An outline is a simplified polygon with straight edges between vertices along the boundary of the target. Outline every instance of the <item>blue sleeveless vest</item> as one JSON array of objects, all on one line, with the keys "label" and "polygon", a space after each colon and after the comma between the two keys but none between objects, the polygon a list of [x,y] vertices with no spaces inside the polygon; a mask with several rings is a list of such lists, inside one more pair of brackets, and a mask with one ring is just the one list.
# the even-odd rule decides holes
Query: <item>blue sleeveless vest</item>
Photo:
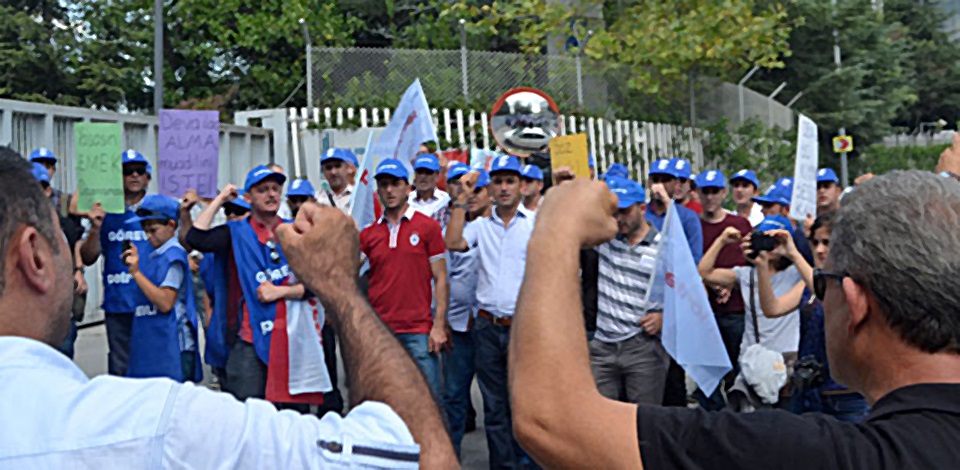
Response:
[{"label": "blue sleeveless vest", "polygon": [[262,304],[257,297],[257,290],[260,284],[265,281],[281,286],[290,276],[290,269],[278,242],[276,249],[280,258],[275,261],[270,258],[271,250],[259,241],[249,220],[232,221],[227,224],[230,228],[233,247],[233,254],[244,299],[249,311],[249,317],[255,349],[260,359],[269,365],[270,340],[276,313],[276,303]]},{"label": "blue sleeveless vest", "polygon": [[194,350],[195,358],[195,367],[193,373],[187,377],[183,376],[177,317],[176,311],[182,311],[193,328],[193,342],[197,344],[198,321],[187,253],[176,241],[164,251],[154,256],[141,257],[141,271],[155,285],[159,286],[163,281],[170,267],[176,264],[181,265],[184,271],[184,278],[179,290],[174,309],[168,312],[160,312],[141,292],[135,308],[131,331],[129,364],[127,375],[131,377],[167,377],[180,382],[187,380],[198,382],[202,380],[202,368],[198,351]]},{"label": "blue sleeveless vest", "polygon": [[213,310],[209,314],[209,324],[204,330],[205,338],[204,361],[212,367],[225,368],[231,345],[227,341],[227,314],[226,310],[228,291],[227,269],[226,258],[216,256],[212,253],[206,253],[200,265],[200,275],[204,282],[205,288]]},{"label": "blue sleeveless vest", "polygon": [[137,215],[131,209],[122,214],[107,213],[101,227],[100,237],[101,249],[103,258],[102,281],[104,290],[102,307],[107,314],[129,314],[134,311],[138,297],[142,295],[139,288],[133,280],[121,258],[123,251],[123,240],[130,240],[138,248],[140,260],[146,260],[153,251],[139,223],[125,223]]}]

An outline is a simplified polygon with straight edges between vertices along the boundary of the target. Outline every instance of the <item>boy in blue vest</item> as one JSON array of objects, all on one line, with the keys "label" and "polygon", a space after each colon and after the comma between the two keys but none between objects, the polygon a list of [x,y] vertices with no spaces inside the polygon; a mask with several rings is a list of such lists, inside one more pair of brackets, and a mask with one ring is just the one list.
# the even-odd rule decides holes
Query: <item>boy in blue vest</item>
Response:
[{"label": "boy in blue vest", "polygon": [[197,344],[197,315],[187,252],[180,244],[176,236],[179,202],[171,197],[159,195],[149,195],[143,199],[134,217],[126,222],[141,224],[152,250],[141,258],[140,250],[131,243],[121,256],[133,280],[143,293],[136,300],[131,331],[131,346],[127,377],[166,377],[182,382],[188,380],[198,382],[203,378]]}]

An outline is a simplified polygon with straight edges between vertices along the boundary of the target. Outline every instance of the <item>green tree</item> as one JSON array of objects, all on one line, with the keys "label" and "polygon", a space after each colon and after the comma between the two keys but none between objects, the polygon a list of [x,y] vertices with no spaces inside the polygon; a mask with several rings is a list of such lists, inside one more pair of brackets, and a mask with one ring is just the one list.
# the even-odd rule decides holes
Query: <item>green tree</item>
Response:
[{"label": "green tree", "polygon": [[69,104],[79,104],[81,99],[76,88],[76,80],[70,68],[64,66],[75,38],[68,19],[67,10],[56,0],[9,0],[0,7],[0,97],[34,101]]}]

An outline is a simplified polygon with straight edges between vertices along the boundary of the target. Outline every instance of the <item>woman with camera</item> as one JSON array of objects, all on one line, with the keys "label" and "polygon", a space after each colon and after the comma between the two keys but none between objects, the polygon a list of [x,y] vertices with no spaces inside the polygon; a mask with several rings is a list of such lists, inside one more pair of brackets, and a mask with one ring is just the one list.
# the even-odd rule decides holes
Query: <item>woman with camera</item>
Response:
[{"label": "woman with camera", "polygon": [[[760,287],[765,283],[776,296],[788,296],[792,293],[802,293],[804,280],[796,264],[796,259],[802,259],[795,248],[790,252],[785,244],[777,242],[772,233],[779,231],[790,234],[791,224],[784,216],[767,216],[746,238],[735,228],[727,228],[703,256],[698,268],[705,283],[712,287],[731,287],[738,283],[746,304],[745,326],[741,346],[740,362],[742,371],[733,389],[741,388],[749,399],[747,404],[733,404],[735,408],[747,410],[777,405],[782,408],[788,407],[787,392],[780,389],[786,381],[783,365],[790,365],[796,359],[799,340],[800,323],[797,311],[798,298],[792,309],[786,309],[777,315],[768,314],[761,304]],[[717,255],[725,244],[743,242],[745,258],[754,266],[742,266],[726,269],[715,267]]]},{"label": "woman with camera", "polygon": [[[793,289],[784,295],[777,295],[772,286],[769,273],[758,267],[760,304],[765,316],[776,317],[786,313],[800,304],[800,337],[798,359],[793,369],[791,411],[796,413],[819,412],[833,416],[842,421],[856,422],[861,420],[869,413],[869,406],[862,396],[833,381],[830,375],[827,361],[824,332],[824,311],[821,303],[813,294],[813,270],[797,252],[789,232],[779,231],[772,233],[776,240],[776,245],[790,254],[806,282],[802,289]],[[810,229],[810,242],[814,249],[814,259],[817,268],[822,268],[829,254],[829,242],[833,225],[833,212],[828,212],[816,218]]]}]

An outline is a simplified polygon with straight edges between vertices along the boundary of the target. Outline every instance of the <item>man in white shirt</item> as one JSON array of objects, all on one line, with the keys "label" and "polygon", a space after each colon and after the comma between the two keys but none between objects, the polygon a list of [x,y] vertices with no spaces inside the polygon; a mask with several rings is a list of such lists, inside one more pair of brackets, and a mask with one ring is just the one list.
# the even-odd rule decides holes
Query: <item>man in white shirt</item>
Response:
[{"label": "man in white shirt", "polygon": [[67,333],[73,284],[71,256],[54,210],[33,178],[27,161],[7,148],[0,148],[0,203],[6,209],[0,221],[0,250],[5,260],[0,280],[0,439],[0,468],[281,468],[419,468],[453,468],[458,464],[437,406],[411,359],[356,292],[357,238],[354,222],[342,213],[307,203],[295,225],[282,225],[277,233],[293,271],[319,298],[336,323],[346,351],[355,408],[345,419],[330,413],[322,420],[293,413],[280,413],[268,402],[252,399],[242,404],[228,395],[165,379],[129,379],[106,375],[87,380],[81,370],[54,349]]},{"label": "man in white shirt", "polygon": [[319,205],[334,205],[349,215],[352,196],[354,191],[353,179],[350,178],[350,165],[357,166],[358,162],[356,155],[348,149],[340,148],[331,148],[326,151],[321,158],[321,173],[331,189],[329,190],[322,188],[317,192],[316,197]]},{"label": "man in white shirt", "polygon": [[441,167],[439,159],[434,154],[424,154],[417,157],[413,164],[415,174],[413,184],[416,190],[411,192],[408,198],[408,203],[411,208],[435,220],[440,224],[441,228],[445,228],[449,220],[449,210],[450,196],[445,192],[437,190],[437,186]]}]

